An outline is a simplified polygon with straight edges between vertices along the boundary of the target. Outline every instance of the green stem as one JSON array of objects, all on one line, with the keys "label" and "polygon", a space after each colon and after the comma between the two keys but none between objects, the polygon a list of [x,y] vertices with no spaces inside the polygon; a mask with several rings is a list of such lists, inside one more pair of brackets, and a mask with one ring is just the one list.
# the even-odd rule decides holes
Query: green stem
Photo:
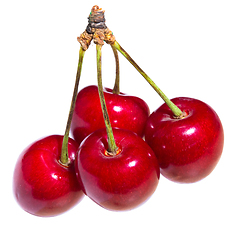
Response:
[{"label": "green stem", "polygon": [[69,162],[68,151],[68,143],[70,128],[73,114],[75,106],[77,96],[78,92],[78,87],[80,79],[81,72],[84,54],[85,52],[81,47],[79,51],[79,58],[77,71],[75,84],[72,99],[69,114],[65,132],[63,139],[62,146],[61,157],[60,161],[62,164],[67,166]]},{"label": "green stem", "polygon": [[131,63],[137,70],[147,81],[160,96],[165,102],[172,111],[175,116],[175,117],[179,118],[179,117],[183,116],[183,112],[169,99],[151,79],[137,64],[130,56],[119,44],[116,40],[111,46],[115,48]]},{"label": "green stem", "polygon": [[113,93],[115,94],[119,94],[120,92],[120,84],[119,86],[120,78],[119,62],[118,54],[117,50],[111,45],[114,55],[116,64],[116,75],[115,84],[113,89]]},{"label": "green stem", "polygon": [[102,46],[98,44],[96,44],[97,56],[97,68],[98,86],[99,97],[100,99],[101,105],[104,119],[107,133],[108,141],[108,152],[112,155],[116,154],[118,148],[116,145],[109,117],[107,110],[106,104],[103,91],[102,80],[102,75],[101,58],[102,52],[101,50]]}]

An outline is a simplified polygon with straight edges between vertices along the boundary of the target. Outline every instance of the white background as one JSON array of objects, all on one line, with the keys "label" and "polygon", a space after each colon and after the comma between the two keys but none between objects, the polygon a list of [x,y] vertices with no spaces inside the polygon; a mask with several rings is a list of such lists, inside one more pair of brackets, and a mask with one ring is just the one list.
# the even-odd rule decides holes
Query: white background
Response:
[{"label": "white background", "polygon": [[[240,158],[240,130],[239,91],[240,69],[240,2],[236,0],[208,0],[194,1],[190,0],[152,1],[70,1],[45,1],[10,0],[0,2],[0,56],[1,156],[0,239],[91,239],[117,240],[148,239],[180,240],[213,239],[240,239],[239,223],[240,207],[239,180]],[[219,163],[210,176],[195,184],[176,184],[161,177],[157,191],[147,203],[133,211],[117,213],[104,210],[85,197],[81,203],[69,212],[55,218],[39,218],[24,212],[16,203],[12,194],[12,174],[18,156],[27,145],[39,138],[47,135],[64,133],[74,84],[78,58],[79,44],[76,39],[86,28],[88,15],[95,3],[105,10],[106,24],[112,31],[121,45],[166,94],[170,98],[183,96],[197,98],[211,105],[221,118],[225,132],[225,142],[224,151]],[[120,55],[121,83],[121,92],[139,96],[148,103],[152,111],[162,104],[162,100],[127,60]],[[96,58],[95,47],[93,43],[85,54],[79,89],[87,85],[97,83],[96,72]],[[115,75],[115,61],[109,45],[103,45],[103,85],[113,87]]]}]

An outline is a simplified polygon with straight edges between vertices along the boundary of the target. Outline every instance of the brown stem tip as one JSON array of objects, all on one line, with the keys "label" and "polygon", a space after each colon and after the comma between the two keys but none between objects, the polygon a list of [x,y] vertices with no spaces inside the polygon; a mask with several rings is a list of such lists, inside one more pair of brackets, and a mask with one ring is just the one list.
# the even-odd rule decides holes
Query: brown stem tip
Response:
[{"label": "brown stem tip", "polygon": [[94,43],[100,45],[104,45],[104,41],[109,44],[113,44],[116,40],[112,32],[107,27],[105,23],[105,20],[104,11],[96,5],[95,4],[92,9],[90,14],[88,18],[88,24],[86,30],[79,36],[81,37],[77,37],[78,42],[80,43],[84,51],[86,51],[90,45],[92,40],[94,40]]}]

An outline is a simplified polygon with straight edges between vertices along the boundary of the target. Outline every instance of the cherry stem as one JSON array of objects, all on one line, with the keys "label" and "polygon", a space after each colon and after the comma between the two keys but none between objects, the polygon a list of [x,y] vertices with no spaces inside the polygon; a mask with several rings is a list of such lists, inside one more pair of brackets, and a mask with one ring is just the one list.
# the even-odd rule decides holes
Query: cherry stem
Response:
[{"label": "cherry stem", "polygon": [[78,88],[81,74],[83,59],[85,52],[82,47],[80,47],[79,54],[79,58],[77,71],[75,84],[72,99],[69,114],[64,136],[63,138],[61,155],[60,162],[64,165],[68,166],[69,162],[68,151],[68,143],[69,135],[72,119],[76,101],[77,96],[78,92]]},{"label": "cherry stem", "polygon": [[132,64],[137,70],[147,81],[160,96],[165,102],[171,110],[176,118],[180,118],[185,114],[169,99],[151,79],[137,64],[130,56],[119,44],[116,40],[111,46],[116,49]]},{"label": "cherry stem", "polygon": [[115,84],[112,92],[115,94],[119,94],[120,92],[120,84],[119,86],[120,78],[119,62],[119,60],[118,53],[116,49],[117,48],[115,48],[111,45],[114,55],[116,64],[116,75]]},{"label": "cherry stem", "polygon": [[99,96],[101,104],[103,115],[106,128],[108,140],[108,151],[111,155],[115,155],[117,152],[118,148],[116,145],[109,117],[107,109],[103,91],[102,78],[102,68],[101,59],[102,53],[101,48],[102,50],[102,45],[98,44],[96,44],[97,56],[97,72],[98,84],[98,88]]}]

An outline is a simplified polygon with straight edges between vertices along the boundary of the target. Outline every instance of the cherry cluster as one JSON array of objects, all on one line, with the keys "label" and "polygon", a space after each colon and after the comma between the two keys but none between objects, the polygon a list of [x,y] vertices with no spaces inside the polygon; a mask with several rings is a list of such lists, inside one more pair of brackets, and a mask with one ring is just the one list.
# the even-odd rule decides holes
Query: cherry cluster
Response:
[{"label": "cherry cluster", "polygon": [[[98,6],[94,6],[90,14],[87,28],[78,39],[80,46],[78,68],[74,90],[67,124],[64,136],[60,135],[51,135],[38,140],[27,147],[20,155],[14,171],[13,188],[15,197],[20,206],[29,213],[38,216],[55,216],[65,212],[80,202],[84,194],[105,209],[117,211],[130,210],[147,201],[155,191],[159,183],[160,173],[166,178],[174,182],[183,183],[191,183],[199,181],[209,175],[218,163],[223,150],[224,136],[222,124],[216,112],[208,105],[200,100],[184,97],[180,97],[169,100],[166,96],[118,43],[112,33],[105,24],[104,12]],[[138,97],[127,95],[119,91],[119,66],[118,51],[124,56],[148,82],[164,101],[165,103],[151,114],[147,103]],[[97,74],[98,84],[85,87],[78,92],[78,88],[84,54],[93,39],[96,45],[97,57]],[[112,47],[116,62],[116,78],[114,88],[110,89],[102,86],[101,52],[104,41]],[[74,139],[69,138],[70,130]]]}]

